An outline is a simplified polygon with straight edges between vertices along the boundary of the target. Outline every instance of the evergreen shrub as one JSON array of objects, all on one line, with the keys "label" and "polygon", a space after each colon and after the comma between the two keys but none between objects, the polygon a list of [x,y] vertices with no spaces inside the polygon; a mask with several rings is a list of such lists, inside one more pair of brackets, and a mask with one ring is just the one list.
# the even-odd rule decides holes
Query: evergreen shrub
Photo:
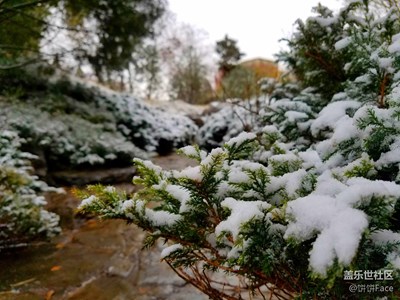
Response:
[{"label": "evergreen shrub", "polygon": [[56,76],[48,79],[43,88],[30,90],[20,81],[14,83],[8,91],[0,91],[0,119],[0,128],[17,132],[22,139],[22,148],[44,157],[49,168],[55,169],[78,168],[85,168],[93,166],[125,166],[131,163],[133,157],[149,158],[149,152],[167,153],[192,141],[197,131],[197,127],[189,118],[182,115],[171,115],[158,109],[149,107],[131,95],[114,92],[94,84],[89,84],[75,78],[61,79]]},{"label": "evergreen shrub", "polygon": [[0,132],[0,240],[0,251],[6,249],[24,246],[33,241],[46,238],[51,238],[60,232],[59,221],[59,216],[44,209],[46,202],[44,196],[44,192],[48,191],[63,192],[63,189],[55,189],[48,186],[45,182],[38,180],[37,176],[31,175],[32,171],[29,160],[33,158],[32,154],[20,152],[21,140],[15,132],[5,130]]},{"label": "evergreen shrub", "polygon": [[[265,299],[272,295],[278,299],[344,299],[377,298],[398,299],[400,295],[400,22],[397,10],[373,11],[368,0],[350,2],[336,14],[321,5],[316,8],[317,15],[298,23],[298,30],[289,41],[290,50],[280,56],[291,65],[299,80],[296,85],[281,85],[272,93],[262,112],[262,121],[250,132],[243,132],[208,153],[196,146],[183,147],[180,152],[197,161],[197,165],[178,171],[166,171],[148,161],[135,160],[139,174],[133,181],[143,187],[130,199],[109,188],[91,187],[91,193],[85,195],[79,210],[85,213],[93,213],[102,217],[123,219],[142,228],[148,233],[143,245],[150,247],[160,239],[165,245],[161,257],[176,273],[213,299],[242,299],[250,294],[257,294]],[[351,288],[370,284],[393,287],[393,291],[355,292]]]}]

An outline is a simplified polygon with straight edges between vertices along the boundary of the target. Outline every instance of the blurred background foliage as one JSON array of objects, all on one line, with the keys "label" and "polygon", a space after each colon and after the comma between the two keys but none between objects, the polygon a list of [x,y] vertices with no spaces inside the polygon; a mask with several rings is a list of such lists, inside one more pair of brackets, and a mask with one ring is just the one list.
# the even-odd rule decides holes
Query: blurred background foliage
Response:
[{"label": "blurred background foliage", "polygon": [[50,61],[56,65],[60,65],[65,60],[74,60],[79,66],[84,65],[91,66],[98,80],[102,82],[110,78],[113,73],[127,69],[134,53],[145,38],[152,35],[154,24],[164,13],[166,6],[166,2],[162,0],[147,1],[143,0],[89,1],[46,0],[30,1],[17,1],[5,0],[0,2],[0,69],[5,70],[33,62],[45,60]]}]

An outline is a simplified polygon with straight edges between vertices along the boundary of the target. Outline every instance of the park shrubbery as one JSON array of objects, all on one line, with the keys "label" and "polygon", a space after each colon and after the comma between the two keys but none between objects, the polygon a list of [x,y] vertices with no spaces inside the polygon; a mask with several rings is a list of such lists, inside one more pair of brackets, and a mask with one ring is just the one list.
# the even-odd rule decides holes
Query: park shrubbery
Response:
[{"label": "park shrubbery", "polygon": [[117,166],[130,164],[133,157],[147,157],[149,152],[167,153],[178,147],[188,144],[192,141],[197,130],[196,126],[189,118],[179,115],[172,116],[158,109],[149,107],[131,95],[114,92],[96,85],[86,83],[77,79],[53,79],[43,80],[41,88],[29,90],[25,83],[30,75],[26,75],[14,83],[14,88],[3,91],[0,97],[0,126],[5,129],[15,131],[23,140],[22,147],[45,158],[48,165],[54,169],[77,168],[92,166]]},{"label": "park shrubbery", "polygon": [[59,217],[55,214],[47,211],[44,207],[46,203],[43,193],[47,191],[63,192],[64,191],[48,187],[45,182],[38,180],[37,176],[32,175],[32,169],[29,160],[35,157],[32,154],[19,151],[22,141],[15,132],[5,130],[0,132],[0,236],[0,252],[5,248],[24,246],[29,242],[40,239],[52,237],[60,232],[60,228],[58,227]]},{"label": "park shrubbery", "polygon": [[[130,95],[117,93],[95,85],[91,85],[75,79],[63,79],[48,77],[31,70],[26,73],[20,71],[19,75],[14,70],[7,76],[1,72],[0,80],[3,84],[0,92],[0,249],[25,245],[39,239],[51,237],[60,232],[58,225],[58,216],[45,210],[44,193],[52,189],[34,175],[35,171],[32,167],[31,162],[44,170],[51,171],[100,167],[125,167],[131,165],[133,157],[148,158],[150,153],[169,153],[172,149],[190,143],[193,139],[198,127],[188,118],[180,115],[172,116],[160,110],[148,107]],[[39,171],[43,178],[48,174]]]}]

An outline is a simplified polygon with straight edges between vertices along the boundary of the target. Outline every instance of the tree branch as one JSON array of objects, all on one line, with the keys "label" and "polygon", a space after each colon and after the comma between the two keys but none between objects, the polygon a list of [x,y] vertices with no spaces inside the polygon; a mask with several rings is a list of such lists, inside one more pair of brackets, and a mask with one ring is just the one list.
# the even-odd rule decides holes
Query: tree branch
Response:
[{"label": "tree branch", "polygon": [[331,75],[338,80],[342,81],[343,80],[343,76],[340,74],[337,73],[338,69],[337,69],[323,59],[319,53],[315,53],[315,54],[310,51],[305,52],[305,56],[315,60],[322,68],[323,69]]},{"label": "tree branch", "polygon": [[378,107],[383,108],[385,107],[385,93],[388,79],[389,79],[388,73],[385,73],[385,74],[380,84],[380,96],[378,102]]},{"label": "tree branch", "polygon": [[34,58],[36,59],[32,59],[24,61],[20,63],[4,66],[6,65],[0,65],[0,70],[4,71],[5,70],[9,70],[18,68],[37,62],[42,60],[38,58]]},{"label": "tree branch", "polygon": [[[23,3],[17,4],[11,7],[6,7],[0,10],[0,14],[1,14],[5,11],[10,10],[18,10],[27,8],[38,5],[39,4],[50,2],[52,2],[52,0],[36,0],[38,1],[34,1]],[[4,1],[0,2],[0,6],[6,2],[6,0],[2,0]]]},{"label": "tree branch", "polygon": [[89,33],[95,33],[95,31],[82,28],[76,28],[68,26],[62,26],[53,24],[46,21],[42,19],[36,17],[32,15],[22,11],[19,11],[13,8],[6,8],[6,10],[15,11],[26,17],[31,19],[49,27],[50,27],[62,30],[78,32]]}]

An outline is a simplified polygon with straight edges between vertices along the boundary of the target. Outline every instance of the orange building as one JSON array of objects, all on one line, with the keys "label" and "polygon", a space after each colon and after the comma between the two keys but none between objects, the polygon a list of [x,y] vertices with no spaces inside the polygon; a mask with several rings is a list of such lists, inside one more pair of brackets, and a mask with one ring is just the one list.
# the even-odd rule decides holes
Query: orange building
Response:
[{"label": "orange building", "polygon": [[[271,60],[260,58],[256,58],[254,59],[246,60],[238,64],[236,68],[239,67],[243,68],[251,72],[253,76],[252,75],[253,80],[252,85],[257,85],[257,82],[262,78],[272,78],[278,80],[283,73],[279,70],[278,64]],[[215,91],[217,95],[223,94],[224,87],[222,86],[223,82],[223,79],[229,75],[231,71],[228,73],[224,72],[224,70],[220,69],[215,77]],[[245,84],[247,85],[250,83],[248,82]],[[239,80],[237,84],[240,84]]]},{"label": "orange building", "polygon": [[278,79],[281,74],[277,64],[273,61],[265,59],[260,58],[257,58],[253,59],[244,61],[239,64],[241,66],[247,68],[251,70],[255,73],[256,77],[258,80],[264,77]]}]

